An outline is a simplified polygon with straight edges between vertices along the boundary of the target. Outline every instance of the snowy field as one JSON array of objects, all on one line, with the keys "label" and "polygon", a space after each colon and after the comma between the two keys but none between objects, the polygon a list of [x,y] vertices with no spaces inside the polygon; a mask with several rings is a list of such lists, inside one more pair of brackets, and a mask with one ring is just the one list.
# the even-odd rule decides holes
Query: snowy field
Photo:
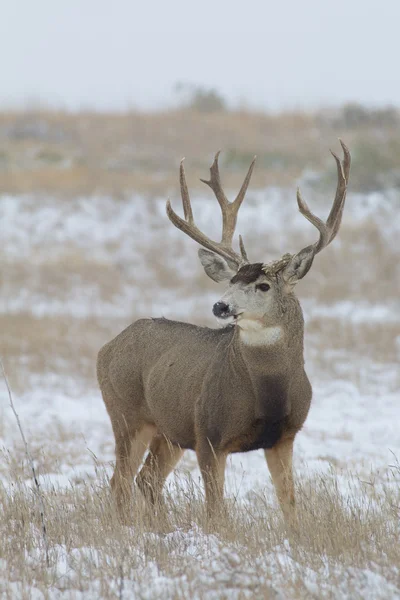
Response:
[{"label": "snowy field", "polygon": [[[0,386],[1,492],[1,534],[5,546],[0,551],[0,596],[6,598],[246,598],[400,598],[400,552],[395,545],[400,533],[400,383],[400,280],[398,243],[400,232],[400,193],[395,191],[380,195],[349,195],[339,238],[317,258],[311,272],[297,287],[305,315],[306,368],[314,388],[313,403],[306,425],[295,441],[295,465],[303,532],[292,540],[284,530],[262,451],[232,456],[227,463],[226,492],[233,513],[217,532],[207,532],[202,511],[202,490],[194,453],[187,452],[168,485],[167,500],[174,526],[168,531],[147,523],[139,497],[137,521],[129,528],[120,527],[114,516],[104,517],[104,505],[110,510],[107,486],[114,456],[112,430],[93,374],[96,354],[101,346],[139,316],[163,316],[213,326],[211,308],[222,290],[205,276],[198,261],[195,244],[170,225],[165,214],[165,199],[89,197],[67,200],[22,196],[0,196],[0,351],[43,490],[49,549],[49,567],[45,562],[37,499],[4,382]],[[298,250],[315,239],[315,230],[297,211],[294,191],[273,188],[249,193],[237,225],[252,261],[268,261]],[[212,236],[219,236],[220,219],[215,200],[207,194],[192,201],[198,224]],[[316,196],[304,189],[304,195],[317,215],[327,216],[333,192]],[[180,211],[180,199],[172,198],[173,207]]]}]

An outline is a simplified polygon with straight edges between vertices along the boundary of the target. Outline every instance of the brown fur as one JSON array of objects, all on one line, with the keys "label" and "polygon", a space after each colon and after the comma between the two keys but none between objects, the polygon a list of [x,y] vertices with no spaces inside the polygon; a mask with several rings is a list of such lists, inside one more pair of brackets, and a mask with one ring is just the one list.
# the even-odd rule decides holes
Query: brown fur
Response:
[{"label": "brown fur", "polygon": [[142,320],[130,326],[101,350],[98,357],[98,379],[113,428],[116,442],[116,466],[111,483],[121,512],[131,492],[131,481],[150,442],[150,454],[138,477],[139,488],[155,503],[159,500],[163,484],[185,449],[195,449],[205,485],[208,512],[212,513],[222,502],[226,458],[229,453],[264,449],[279,501],[286,519],[293,515],[294,495],[292,468],[293,441],[308,415],[312,392],[304,367],[303,350],[303,315],[298,301],[293,292],[294,285],[307,274],[316,255],[333,240],[340,226],[350,169],[350,154],[346,146],[340,141],[344,154],[343,162],[334,154],[338,172],[337,190],[328,219],[324,222],[312,213],[298,191],[297,200],[300,212],[319,230],[319,241],[304,248],[294,256],[288,254],[268,265],[261,263],[249,264],[243,242],[240,237],[240,255],[233,250],[232,243],[238,211],[244,198],[254,166],[254,159],[234,202],[228,201],[221,187],[217,153],[210,169],[210,181],[205,181],[215,193],[222,212],[222,242],[212,242],[195,225],[182,161],[180,167],[180,180],[184,219],[178,216],[167,201],[167,214],[173,224],[201,245],[199,257],[207,274],[216,282],[230,281],[230,286],[219,303],[215,314],[220,317],[235,319],[235,326],[214,330],[162,319]]},{"label": "brown fur", "polygon": [[[131,494],[131,481],[143,457],[146,444],[150,443],[150,452],[138,477],[139,488],[154,502],[160,499],[161,490],[166,478],[186,449],[195,449],[205,484],[208,507],[211,513],[221,502],[223,491],[223,472],[227,454],[263,448],[271,458],[268,463],[276,485],[278,464],[287,472],[284,485],[278,482],[277,493],[285,513],[292,502],[285,496],[292,493],[292,477],[288,454],[278,449],[293,439],[305,421],[311,401],[311,387],[303,367],[303,321],[301,308],[293,293],[288,293],[279,300],[283,306],[279,319],[283,332],[282,340],[272,346],[254,347],[241,343],[239,326],[216,330],[162,319],[143,319],[134,323],[101,349],[98,358],[98,379],[115,434],[117,460],[112,485],[121,510]],[[275,455],[280,457],[278,463],[272,459]],[[133,446],[136,456],[130,455]]]},{"label": "brown fur", "polygon": [[264,272],[264,267],[263,263],[254,263],[252,264],[247,264],[241,267],[235,275],[231,280],[232,284],[239,282],[246,284],[249,284],[256,281]]}]

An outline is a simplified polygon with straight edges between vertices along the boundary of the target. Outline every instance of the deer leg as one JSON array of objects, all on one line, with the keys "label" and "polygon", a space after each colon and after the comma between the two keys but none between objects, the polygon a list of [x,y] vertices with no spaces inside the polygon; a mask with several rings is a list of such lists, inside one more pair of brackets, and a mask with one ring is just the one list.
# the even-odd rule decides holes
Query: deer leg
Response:
[{"label": "deer leg", "polygon": [[286,522],[291,524],[295,519],[295,501],[292,462],[294,437],[287,437],[278,442],[273,448],[265,450],[265,454],[268,466],[282,511]]},{"label": "deer leg", "polygon": [[196,449],[197,458],[204,482],[206,499],[207,517],[211,518],[222,511],[224,507],[224,502],[223,498],[225,469],[227,457],[227,453],[222,453],[214,449],[208,439],[205,439]]},{"label": "deer leg", "polygon": [[156,432],[156,428],[152,425],[145,425],[135,431],[130,430],[127,426],[119,428],[115,436],[116,440],[116,466],[110,483],[114,494],[118,510],[122,517],[126,516],[126,510],[132,495],[132,482],[150,442]]},{"label": "deer leg", "polygon": [[161,492],[165,482],[169,474],[174,468],[185,452],[180,447],[172,445],[170,441],[162,435],[159,435],[154,437],[150,445],[149,453],[144,464],[137,477],[136,482],[140,490],[153,506],[162,502]]}]

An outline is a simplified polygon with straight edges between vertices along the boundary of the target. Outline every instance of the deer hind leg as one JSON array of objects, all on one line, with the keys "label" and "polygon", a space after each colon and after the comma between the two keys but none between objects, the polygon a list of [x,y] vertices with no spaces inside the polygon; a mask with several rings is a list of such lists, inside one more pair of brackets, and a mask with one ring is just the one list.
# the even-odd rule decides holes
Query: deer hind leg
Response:
[{"label": "deer hind leg", "polygon": [[265,450],[265,454],[268,466],[276,492],[278,500],[280,505],[286,522],[290,524],[294,522],[296,516],[295,511],[295,500],[293,474],[292,463],[294,437],[286,437],[277,443],[273,448]]},{"label": "deer hind leg", "polygon": [[172,445],[170,441],[162,435],[156,435],[150,444],[149,453],[144,464],[137,477],[136,483],[145,497],[153,506],[162,503],[162,489],[169,474],[174,468],[185,452],[180,447]]},{"label": "deer hind leg", "polygon": [[128,422],[123,425],[121,423],[116,432],[114,428],[116,444],[115,448],[116,456],[116,463],[114,473],[111,479],[111,486],[116,502],[118,510],[122,517],[127,517],[127,511],[132,495],[132,483],[135,476],[150,442],[156,432],[156,427],[153,425],[145,424],[136,429],[130,428]]},{"label": "deer hind leg", "polygon": [[212,446],[208,439],[200,443],[196,450],[197,458],[204,482],[206,498],[207,515],[210,519],[224,511],[224,501],[223,497],[224,491],[224,485],[225,469],[227,457],[227,453],[215,450]]}]

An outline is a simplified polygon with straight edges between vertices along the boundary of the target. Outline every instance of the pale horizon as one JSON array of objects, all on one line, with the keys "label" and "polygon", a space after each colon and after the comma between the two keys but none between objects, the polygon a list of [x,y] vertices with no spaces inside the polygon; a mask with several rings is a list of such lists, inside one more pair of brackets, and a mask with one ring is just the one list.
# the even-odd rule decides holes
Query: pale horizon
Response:
[{"label": "pale horizon", "polygon": [[398,26],[400,19],[400,2],[389,0],[378,6],[376,2],[356,0],[326,4],[316,0],[306,0],[301,3],[286,0],[279,4],[250,0],[245,6],[223,0],[217,4],[207,0],[196,6],[176,0],[145,5],[125,0],[117,0],[112,3],[92,0],[63,2],[16,0],[3,5],[0,29],[0,64],[3,79],[0,94],[0,109],[23,108],[39,105],[70,110],[124,111],[129,109],[154,110],[177,106],[178,99],[173,90],[176,82],[185,82],[217,90],[232,108],[240,106],[273,112],[285,110],[328,108],[352,102],[373,106],[400,105],[400,80],[395,62],[400,53]]}]

